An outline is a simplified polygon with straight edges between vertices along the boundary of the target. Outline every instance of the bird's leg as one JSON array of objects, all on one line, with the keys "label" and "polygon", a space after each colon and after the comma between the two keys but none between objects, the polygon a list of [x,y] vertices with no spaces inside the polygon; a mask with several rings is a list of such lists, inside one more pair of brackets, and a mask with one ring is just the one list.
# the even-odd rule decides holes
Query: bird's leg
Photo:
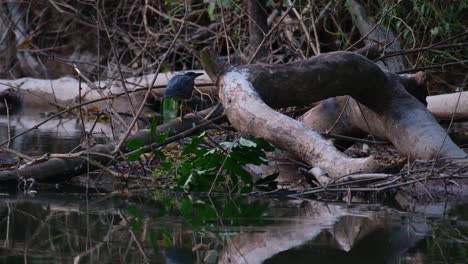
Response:
[{"label": "bird's leg", "polygon": [[188,103],[185,105],[184,104],[185,110],[186,111],[189,113],[192,113],[193,111],[192,104],[191,106],[192,102],[193,97],[194,99],[193,92],[191,96],[186,102],[190,102]]},{"label": "bird's leg", "polygon": [[179,107],[179,117],[177,118],[181,123],[183,119],[183,106],[184,102],[182,100]]}]

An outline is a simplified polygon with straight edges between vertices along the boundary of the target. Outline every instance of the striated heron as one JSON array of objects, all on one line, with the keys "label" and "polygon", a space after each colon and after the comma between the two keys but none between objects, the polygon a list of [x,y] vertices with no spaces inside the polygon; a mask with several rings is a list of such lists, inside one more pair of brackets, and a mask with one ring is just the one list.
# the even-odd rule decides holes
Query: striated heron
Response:
[{"label": "striated heron", "polygon": [[182,115],[182,110],[184,101],[187,101],[191,99],[194,86],[194,80],[199,76],[203,75],[203,73],[188,72],[182,75],[177,75],[172,78],[168,83],[164,94],[164,98],[172,98],[177,101],[180,101],[180,107],[179,111],[180,111],[179,115],[180,115],[179,119],[182,119],[183,113]]}]

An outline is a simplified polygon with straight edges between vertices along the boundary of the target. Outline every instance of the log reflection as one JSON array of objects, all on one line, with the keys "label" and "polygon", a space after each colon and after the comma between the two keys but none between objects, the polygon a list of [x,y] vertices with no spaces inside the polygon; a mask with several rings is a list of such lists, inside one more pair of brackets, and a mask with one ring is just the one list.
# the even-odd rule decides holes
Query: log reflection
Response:
[{"label": "log reflection", "polygon": [[[159,194],[145,195],[97,193],[89,196],[80,195],[40,194],[35,197],[18,195],[3,195],[0,199],[0,264],[18,261],[56,263],[130,263],[292,263],[351,263],[425,263],[431,260],[460,260],[466,249],[468,230],[465,217],[468,206],[459,206],[449,211],[450,218],[461,217],[460,221],[446,221],[440,220],[428,222],[424,214],[405,213],[378,205],[354,205],[330,204],[306,200],[249,199],[217,199],[169,196]],[[439,212],[432,208],[431,216],[434,220],[448,214],[446,205],[440,205]]]}]

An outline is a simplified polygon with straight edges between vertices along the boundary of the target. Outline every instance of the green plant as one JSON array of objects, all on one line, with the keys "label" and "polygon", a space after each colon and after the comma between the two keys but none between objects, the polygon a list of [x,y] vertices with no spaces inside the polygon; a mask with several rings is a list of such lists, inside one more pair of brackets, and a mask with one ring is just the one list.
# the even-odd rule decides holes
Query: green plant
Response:
[{"label": "green plant", "polygon": [[261,139],[250,139],[241,138],[235,142],[222,142],[214,147],[210,147],[204,144],[205,131],[198,136],[193,138],[190,144],[186,146],[182,153],[185,161],[175,166],[167,166],[166,170],[174,173],[176,186],[180,189],[186,191],[207,191],[211,190],[220,191],[230,190],[232,192],[250,192],[254,186],[258,186],[261,190],[271,190],[276,189],[276,180],[277,174],[270,175],[254,182],[251,175],[245,170],[244,166],[248,164],[260,165],[267,163],[265,151],[273,151],[274,149],[269,143]]}]

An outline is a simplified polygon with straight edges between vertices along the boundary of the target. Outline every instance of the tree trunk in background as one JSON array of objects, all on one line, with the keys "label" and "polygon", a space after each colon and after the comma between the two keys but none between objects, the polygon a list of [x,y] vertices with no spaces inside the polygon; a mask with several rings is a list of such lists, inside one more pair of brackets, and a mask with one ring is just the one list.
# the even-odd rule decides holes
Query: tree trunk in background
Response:
[{"label": "tree trunk in background", "polygon": [[14,26],[8,14],[8,10],[5,4],[0,3],[0,78],[9,79],[18,78],[20,74],[19,69],[14,65],[17,63],[16,52],[17,52],[14,32],[12,29]]},{"label": "tree trunk in background", "polygon": [[[268,30],[267,21],[267,14],[265,8],[265,4],[266,0],[251,0],[247,2],[247,7],[249,19],[249,37],[248,56],[251,57],[263,39]],[[267,49],[263,48],[256,54],[255,58],[261,58],[267,55]]]}]

